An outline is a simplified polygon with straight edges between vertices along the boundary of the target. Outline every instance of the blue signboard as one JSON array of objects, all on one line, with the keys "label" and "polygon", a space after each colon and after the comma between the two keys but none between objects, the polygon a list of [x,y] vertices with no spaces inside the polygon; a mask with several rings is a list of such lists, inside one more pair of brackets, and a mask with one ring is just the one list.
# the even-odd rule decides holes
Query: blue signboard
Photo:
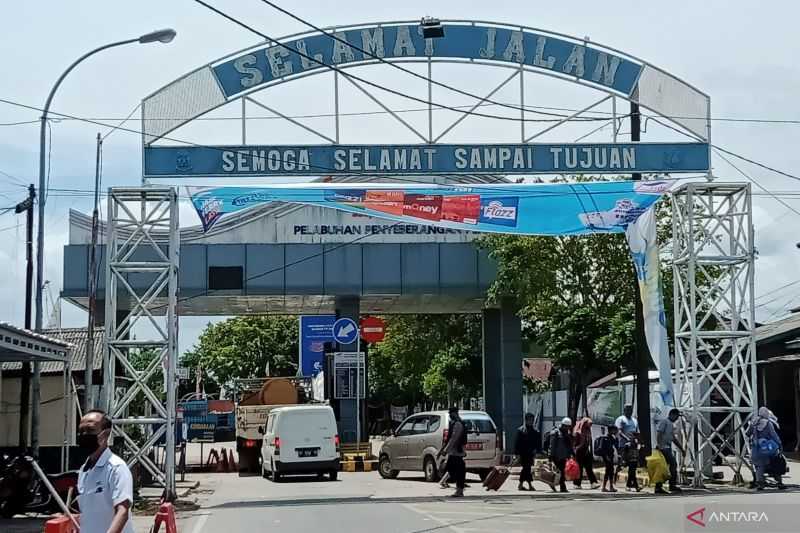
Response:
[{"label": "blue signboard", "polygon": [[324,342],[329,342],[333,340],[333,325],[336,320],[335,315],[313,315],[311,316],[300,316],[300,361],[301,371],[303,376],[314,376],[323,370]]},{"label": "blue signboard", "polygon": [[598,144],[511,144],[355,145],[189,146],[145,146],[144,177],[189,176],[217,176],[354,175],[480,174],[485,173],[514,174],[621,174],[639,172],[677,173],[684,172],[706,172],[709,168],[709,149],[707,143],[602,143]]},{"label": "blue signboard", "polygon": [[333,324],[333,332],[334,340],[339,343],[345,345],[352,344],[358,339],[359,331],[357,324],[351,318],[340,318]]},{"label": "blue signboard", "polygon": [[516,29],[476,24],[444,24],[444,38],[424,39],[419,25],[400,24],[360,28],[336,32],[338,40],[324,34],[311,35],[283,42],[285,46],[269,45],[248,51],[213,67],[213,73],[227,99],[244,91],[285,78],[330,65],[340,66],[355,62],[374,61],[374,56],[387,59],[400,58],[447,58],[498,62],[519,65],[597,85],[627,96],[631,96],[643,67],[626,57],[579,42],[523,29]]}]

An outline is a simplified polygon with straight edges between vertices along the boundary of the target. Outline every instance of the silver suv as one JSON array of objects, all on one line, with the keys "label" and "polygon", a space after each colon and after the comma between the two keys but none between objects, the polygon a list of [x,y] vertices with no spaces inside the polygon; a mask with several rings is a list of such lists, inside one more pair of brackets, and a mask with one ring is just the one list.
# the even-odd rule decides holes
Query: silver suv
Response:
[{"label": "silver suv", "polygon": [[[408,417],[384,443],[379,454],[379,473],[383,478],[395,479],[400,471],[423,471],[426,481],[439,481],[439,472],[436,457],[446,438],[449,418],[447,411],[435,411],[418,413]],[[502,438],[490,416],[483,411],[461,411],[460,415],[468,433],[468,439],[465,447],[467,472],[478,473],[482,481],[492,467],[499,464],[502,456]]]}]

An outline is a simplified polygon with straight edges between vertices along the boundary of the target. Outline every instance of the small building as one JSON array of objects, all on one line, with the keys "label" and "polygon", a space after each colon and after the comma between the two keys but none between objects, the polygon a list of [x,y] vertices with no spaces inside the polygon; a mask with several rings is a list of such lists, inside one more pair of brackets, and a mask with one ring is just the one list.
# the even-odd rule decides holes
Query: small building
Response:
[{"label": "small building", "polygon": [[[64,439],[65,398],[69,398],[70,394],[65,394],[63,374],[64,363],[53,360],[41,361],[41,398],[39,440],[41,448],[62,446]],[[17,447],[19,443],[20,408],[23,363],[19,360],[0,362],[0,448]],[[87,328],[62,328],[43,331],[43,335],[52,340],[60,341],[72,347],[70,352],[71,366],[71,380],[73,404],[70,410],[70,429],[66,439],[69,444],[74,444],[76,424],[84,396],[84,373],[86,365]],[[102,381],[102,347],[103,329],[97,328],[94,334],[93,382],[95,398],[99,398]]]},{"label": "small building", "polygon": [[799,308],[786,318],[760,326],[756,330],[759,405],[766,405],[778,418],[780,427],[779,434],[786,451],[800,451],[800,312]]}]

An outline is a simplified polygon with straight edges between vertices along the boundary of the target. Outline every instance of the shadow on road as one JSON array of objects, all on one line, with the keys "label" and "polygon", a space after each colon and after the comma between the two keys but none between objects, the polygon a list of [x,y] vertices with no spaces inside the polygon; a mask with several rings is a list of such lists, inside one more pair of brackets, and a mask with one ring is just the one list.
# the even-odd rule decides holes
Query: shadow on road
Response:
[{"label": "shadow on road", "polygon": [[[362,496],[306,498],[275,500],[232,501],[206,507],[206,509],[221,509],[272,508],[302,506],[322,506],[356,504],[388,504],[395,503],[406,504],[457,501],[485,502],[497,505],[512,504],[517,501],[603,501],[616,502],[650,499],[659,499],[668,500],[676,497],[666,496],[657,496],[651,493],[628,493],[622,494],[570,492],[566,494],[547,492],[516,494],[494,494],[475,489],[474,495],[467,493],[466,497],[456,499],[446,496],[407,496],[385,497]],[[686,489],[680,497],[703,497],[711,495],[742,494],[741,491]]]}]

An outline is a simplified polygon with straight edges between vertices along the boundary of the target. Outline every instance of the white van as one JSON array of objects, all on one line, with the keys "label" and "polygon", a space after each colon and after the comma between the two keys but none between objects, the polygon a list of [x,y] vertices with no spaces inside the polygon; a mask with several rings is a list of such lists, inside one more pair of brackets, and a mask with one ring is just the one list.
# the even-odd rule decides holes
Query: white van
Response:
[{"label": "white van", "polygon": [[339,468],[339,438],[333,409],[329,406],[302,405],[276,408],[269,413],[266,426],[258,429],[263,433],[263,441],[261,449],[262,461],[262,475],[278,482],[284,474],[306,474],[315,473],[320,477],[327,473],[331,480],[336,480]]}]

